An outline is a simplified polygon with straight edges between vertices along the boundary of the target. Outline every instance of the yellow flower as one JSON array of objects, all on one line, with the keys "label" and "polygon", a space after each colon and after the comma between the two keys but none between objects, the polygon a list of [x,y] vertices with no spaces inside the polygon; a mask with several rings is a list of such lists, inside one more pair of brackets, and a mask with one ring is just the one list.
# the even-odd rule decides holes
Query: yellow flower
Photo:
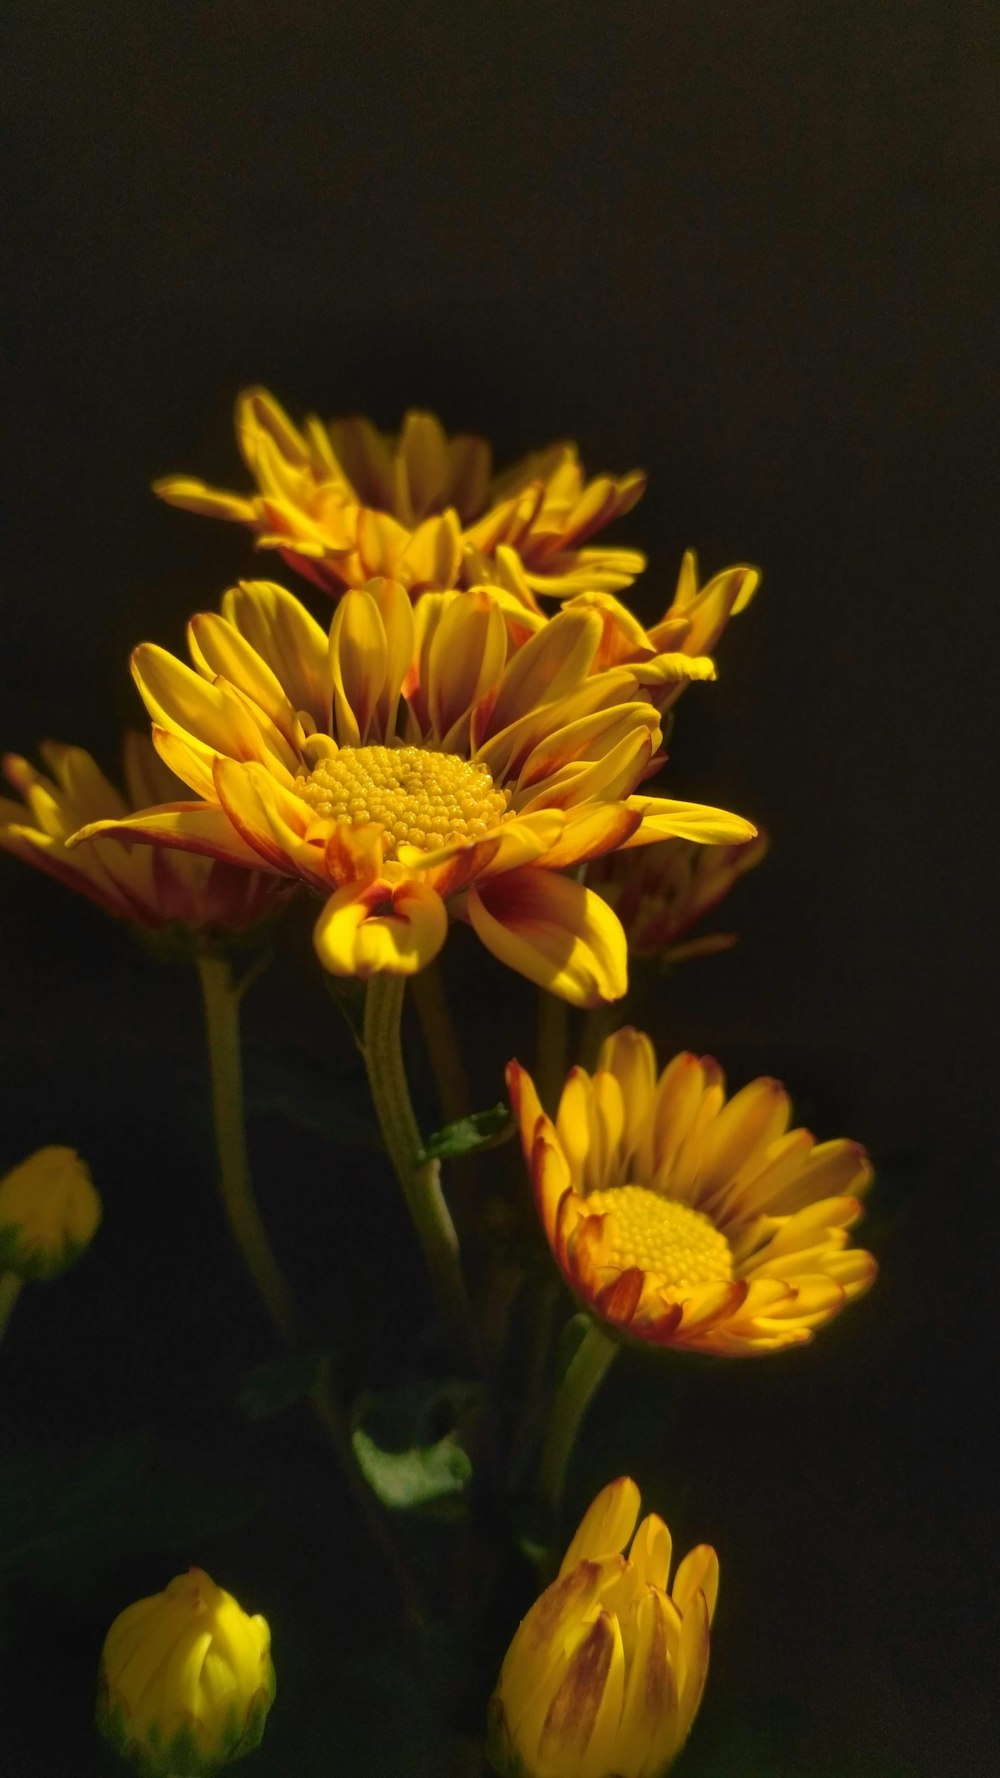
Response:
[{"label": "yellow flower", "polygon": [[89,1244],[101,1220],[101,1203],[86,1165],[71,1147],[49,1146],[35,1152],[0,1179],[0,1273],[11,1272],[23,1280],[45,1280],[57,1276],[72,1265]]},{"label": "yellow flower", "polygon": [[384,437],[364,418],[343,419],[326,425],[309,415],[300,430],[268,392],[258,388],[241,393],[236,405],[236,433],[245,462],[258,487],[248,496],[221,492],[190,476],[170,476],[155,484],[155,491],[171,504],[243,524],[254,532],[259,547],[278,549],[284,559],[332,595],[382,574],[400,580],[415,598],[423,589],[474,585],[480,561],[492,558],[501,545],[516,552],[532,589],[559,596],[580,588],[620,589],[630,584],[645,562],[636,550],[583,546],[593,534],[637,503],[646,481],[638,471],[619,479],[603,475],[587,484],[574,447],[564,443],[531,456],[497,479],[491,479],[491,452],[486,440],[465,436],[448,439],[434,414],[410,410],[397,437]]},{"label": "yellow flower", "polygon": [[588,870],[587,882],[614,908],[625,930],[631,955],[672,963],[729,949],[737,942],[735,933],[717,933],[679,943],[686,933],[730,892],[738,878],[761,862],[768,848],[767,836],[760,834],[756,840],[742,844],[697,846],[680,839],[669,840],[645,850],[640,860],[616,854],[598,861]]},{"label": "yellow flower", "polygon": [[126,801],[85,750],[48,741],[39,750],[52,776],[48,778],[19,756],[7,755],[3,761],[4,772],[24,803],[0,797],[0,846],[79,892],[118,918],[144,929],[241,930],[269,913],[275,902],[273,878],[205,858],[164,854],[114,838],[103,838],[86,848],[71,851],[66,842],[83,824],[123,819],[131,810],[174,801],[186,789],[158,758],[148,737],[131,731],[125,736]]},{"label": "yellow flower", "polygon": [[268,1626],[263,1616],[248,1616],[229,1593],[217,1586],[203,1570],[194,1568],[173,1580],[164,1591],[131,1605],[114,1620],[104,1643],[99,1673],[98,1726],[112,1744],[146,1778],[183,1778],[212,1772],[257,1747],[276,1691]]},{"label": "yellow flower", "polygon": [[871,1170],[863,1148],[845,1139],[817,1144],[806,1129],[789,1130],[790,1102],[779,1082],[764,1078],[750,1083],[726,1103],[724,1076],[714,1060],[679,1054],[657,1079],[654,1049],[647,1036],[626,1027],[604,1043],[593,1078],[577,1068],[567,1078],[555,1122],[543,1114],[532,1079],[513,1061],[507,1079],[546,1235],[564,1278],[586,1308],[614,1329],[636,1340],[718,1354],[756,1355],[806,1341],[874,1281],[875,1263],[869,1253],[848,1247],[848,1231],[862,1212],[858,1199],[871,1182]]},{"label": "yellow flower", "polygon": [[589,1508],[565,1556],[556,1581],[537,1600],[521,1624],[505,1658],[491,1709],[491,1759],[506,1778],[659,1778],[673,1762],[687,1738],[701,1700],[708,1669],[710,1627],[718,1591],[718,1560],[710,1546],[698,1546],[681,1561],[668,1592],[672,1549],[669,1529],[660,1517],[650,1513],[635,1530],[640,1504],[639,1489],[625,1476],[603,1489]]},{"label": "yellow flower", "polygon": [[488,592],[427,595],[415,608],[399,583],[384,580],[344,593],[328,637],[293,596],[269,583],[246,583],[226,594],[221,615],[196,615],[188,631],[195,671],[152,644],[137,649],[133,668],[164,760],[204,801],[90,826],[77,838],[108,832],[302,879],[327,898],[314,939],[323,967],[338,975],[410,974],[430,963],[445,941],[449,914],[466,920],[493,955],[534,981],[580,1006],[618,998],[626,988],[626,945],[618,919],[596,893],[560,873],[622,844],[644,844],[673,833],[713,841],[752,837],[750,824],[723,811],[634,793],[660,742],[658,715],[628,671],[590,672],[602,628],[594,612],[561,612],[508,660],[505,616]]}]

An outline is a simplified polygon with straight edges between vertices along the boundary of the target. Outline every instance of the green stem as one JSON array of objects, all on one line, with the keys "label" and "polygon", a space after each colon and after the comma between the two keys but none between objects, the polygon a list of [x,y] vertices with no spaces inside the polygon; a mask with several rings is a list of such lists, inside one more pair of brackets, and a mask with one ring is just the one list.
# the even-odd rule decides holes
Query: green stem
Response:
[{"label": "green stem", "polygon": [[592,1320],[568,1367],[556,1394],[541,1457],[539,1484],[541,1496],[555,1516],[560,1507],[571,1455],[587,1410],[617,1350],[617,1343],[611,1339],[599,1322]]},{"label": "green stem", "polygon": [[240,986],[236,982],[228,959],[203,953],[197,960],[205,1013],[213,1111],[221,1193],[230,1228],[251,1277],[278,1332],[289,1346],[299,1344],[303,1335],[302,1322],[287,1281],[273,1253],[252,1189],[247,1152],[239,1023]]},{"label": "green stem", "polygon": [[626,1022],[626,1002],[622,1000],[617,1002],[603,1003],[589,1010],[584,1016],[579,1055],[580,1065],[590,1073],[595,1070],[599,1053],[604,1041]]},{"label": "green stem", "polygon": [[318,1422],[323,1429],[339,1461],[351,1495],[400,1593],[411,1630],[422,1633],[427,1628],[427,1615],[414,1578],[404,1563],[354,1455],[350,1434],[336,1392],[329,1359],[322,1363],[316,1384],[311,1392],[311,1403]]},{"label": "green stem", "polygon": [[567,1002],[541,988],[538,992],[535,1082],[543,1108],[554,1117],[564,1085],[567,1065],[568,1031],[569,1026]]},{"label": "green stem", "polygon": [[2,1340],[23,1287],[24,1281],[16,1273],[8,1271],[0,1275],[0,1340]]},{"label": "green stem", "polygon": [[414,976],[412,984],[413,1001],[430,1059],[444,1123],[455,1122],[468,1115],[472,1104],[464,1061],[449,1012],[440,967],[436,962]]},{"label": "green stem", "polygon": [[385,1147],[394,1167],[423,1250],[436,1299],[451,1333],[470,1355],[476,1347],[473,1319],[462,1272],[455,1228],[442,1191],[439,1162],[424,1159],[422,1141],[410,1099],[401,1042],[401,1024],[406,978],[383,973],[372,976],[367,987],[364,1018],[363,1051],[371,1091]]}]

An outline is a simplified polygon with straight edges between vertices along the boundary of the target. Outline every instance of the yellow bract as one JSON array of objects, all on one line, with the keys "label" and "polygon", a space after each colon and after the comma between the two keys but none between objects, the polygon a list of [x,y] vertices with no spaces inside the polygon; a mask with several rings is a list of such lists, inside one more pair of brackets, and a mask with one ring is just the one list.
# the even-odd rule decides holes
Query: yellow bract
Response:
[{"label": "yellow bract", "polygon": [[0,1275],[6,1270],[25,1280],[44,1280],[58,1275],[71,1266],[89,1244],[101,1221],[101,1203],[86,1165],[72,1148],[59,1146],[42,1147],[0,1179]]},{"label": "yellow bract", "polygon": [[491,1711],[491,1756],[505,1778],[662,1778],[685,1742],[701,1700],[708,1669],[710,1627],[718,1591],[718,1561],[710,1546],[700,1545],[683,1558],[670,1585],[671,1536],[664,1520],[651,1513],[635,1529],[640,1507],[639,1489],[625,1476],[603,1489],[589,1508],[565,1556],[557,1580],[542,1594],[518,1628],[503,1664]]},{"label": "yellow bract", "polygon": [[507,1075],[543,1226],[566,1282],[590,1311],[619,1332],[645,1342],[719,1354],[754,1355],[804,1342],[874,1281],[872,1256],[847,1244],[872,1172],[863,1149],[846,1139],[817,1144],[808,1130],[790,1129],[790,1103],[778,1081],[757,1079],[727,1102],[723,1075],[715,1062],[682,1053],[657,1077],[654,1049],[645,1035],[626,1027],[605,1042],[593,1077],[575,1068],[567,1078],[555,1121],[544,1114],[531,1078],[513,1061]]},{"label": "yellow bract", "polygon": [[188,476],[168,476],[155,489],[169,503],[248,526],[260,546],[272,549],[331,594],[383,574],[399,580],[415,598],[425,590],[477,585],[501,549],[514,556],[531,590],[561,597],[579,590],[626,588],[645,565],[637,550],[585,546],[589,537],[636,504],[646,485],[642,473],[586,481],[573,445],[559,444],[531,456],[498,478],[491,478],[491,450],[484,439],[466,436],[448,439],[434,414],[408,411],[396,438],[383,436],[364,418],[323,423],[311,414],[299,429],[266,389],[250,389],[236,403],[236,436],[257,490],[248,496],[224,493]]},{"label": "yellow bract", "polygon": [[511,652],[505,604],[491,590],[427,594],[415,607],[398,581],[378,579],[343,594],[327,635],[292,595],[269,583],[245,583],[226,594],[221,613],[196,615],[188,629],[193,669],[151,644],[135,651],[134,670],[162,760],[202,799],[86,826],[79,838],[110,836],[218,857],[228,863],[305,881],[326,898],[314,937],[322,965],[335,974],[412,973],[431,961],[445,940],[449,915],[467,921],[494,956],[540,985],[580,1006],[621,997],[626,987],[626,946],[620,923],[599,895],[561,873],[623,845],[644,845],[671,833],[711,842],[752,837],[751,824],[727,812],[640,794],[636,788],[658,759],[660,717],[628,669],[598,667],[603,622],[593,609],[565,608]]},{"label": "yellow bract", "polygon": [[174,1579],[163,1592],[132,1604],[115,1619],[104,1642],[99,1675],[98,1724],[115,1748],[147,1778],[173,1778],[210,1773],[254,1748],[259,1743],[275,1690],[268,1624],[262,1616],[248,1616],[229,1593],[217,1586],[203,1570],[194,1568]]}]

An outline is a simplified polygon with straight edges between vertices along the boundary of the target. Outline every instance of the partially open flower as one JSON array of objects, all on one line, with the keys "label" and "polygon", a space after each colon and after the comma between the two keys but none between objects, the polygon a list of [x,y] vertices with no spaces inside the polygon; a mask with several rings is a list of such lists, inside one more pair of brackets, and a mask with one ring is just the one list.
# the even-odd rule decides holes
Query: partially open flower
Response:
[{"label": "partially open flower", "polygon": [[731,948],[737,942],[735,933],[715,933],[688,940],[688,931],[727,896],[739,877],[757,865],[767,853],[768,839],[761,833],[756,839],[742,844],[697,846],[681,839],[671,839],[644,850],[641,856],[611,855],[588,868],[587,882],[614,908],[626,933],[631,955],[670,964]]},{"label": "partially open flower", "polygon": [[344,593],[327,636],[293,595],[270,583],[246,583],[226,594],[222,613],[195,616],[188,631],[194,671],[152,644],[136,650],[133,671],[153,720],[155,744],[168,765],[202,798],[86,827],[78,839],[111,835],[206,855],[239,866],[303,880],[326,898],[314,938],[323,967],[337,975],[411,974],[431,962],[445,941],[450,915],[466,920],[493,955],[528,978],[580,1006],[621,997],[626,987],[626,947],[619,921],[597,894],[562,872],[622,845],[643,845],[671,834],[712,842],[753,837],[751,824],[724,811],[643,795],[636,788],[657,759],[660,718],[627,669],[592,671],[602,623],[591,610],[561,611],[511,656],[504,612],[488,591],[428,594],[415,608],[398,582],[379,580]]},{"label": "partially open flower", "polygon": [[491,1708],[490,1758],[505,1778],[662,1778],[686,1741],[701,1700],[708,1669],[710,1628],[718,1591],[718,1560],[710,1546],[698,1546],[682,1560],[669,1586],[672,1545],[664,1520],[651,1513],[635,1528],[640,1506],[639,1489],[625,1476],[603,1489],[589,1508],[565,1556],[557,1579],[540,1597],[519,1626],[505,1658]]},{"label": "partially open flower", "polygon": [[236,436],[257,490],[249,495],[228,494],[188,476],[169,476],[156,484],[156,492],[171,504],[240,523],[252,530],[260,547],[277,549],[284,559],[332,595],[382,574],[397,579],[415,598],[424,590],[473,585],[478,577],[477,560],[492,558],[501,545],[516,552],[533,589],[558,596],[583,588],[623,589],[644,566],[644,557],[634,550],[585,546],[595,533],[638,502],[646,482],[641,472],[586,481],[574,445],[561,443],[531,456],[493,480],[487,441],[466,435],[449,439],[434,414],[410,410],[397,437],[381,435],[366,418],[341,419],[326,425],[311,414],[299,429],[269,392],[256,387],[241,394],[236,405]]},{"label": "partially open flower", "polygon": [[73,1264],[89,1244],[101,1220],[101,1203],[86,1165],[72,1148],[50,1145],[35,1152],[0,1179],[0,1273],[9,1272],[24,1280],[45,1280],[57,1276]]},{"label": "partially open flower", "polygon": [[222,861],[180,854],[161,854],[123,839],[104,837],[85,849],[71,850],[66,842],[83,824],[124,819],[132,810],[175,800],[186,789],[158,757],[148,737],[130,730],[125,737],[124,759],[127,796],[123,798],[84,749],[47,741],[39,749],[52,777],[45,776],[22,757],[7,754],[2,762],[6,776],[24,800],[0,799],[0,847],[72,888],[123,921],[151,931],[182,928],[194,932],[241,932],[275,908],[274,877],[236,868]]},{"label": "partially open flower", "polygon": [[871,1182],[871,1169],[863,1148],[845,1139],[817,1144],[806,1129],[789,1129],[790,1103],[781,1083],[764,1077],[749,1084],[727,1102],[723,1073],[712,1059],[678,1054],[657,1079],[654,1048],[647,1036],[626,1027],[603,1044],[594,1076],[575,1068],[568,1076],[554,1122],[543,1113],[533,1082],[515,1061],[508,1068],[509,1086],[545,1232],[562,1274],[583,1305],[612,1329],[643,1342],[723,1355],[756,1355],[803,1343],[873,1282],[876,1266],[870,1254],[848,1246],[850,1229],[861,1214],[860,1196]]},{"label": "partially open flower", "polygon": [[229,1593],[217,1586],[203,1570],[194,1568],[173,1580],[164,1591],[131,1605],[114,1620],[105,1640],[99,1672],[98,1727],[116,1749],[145,1778],[201,1778],[257,1747],[276,1691],[268,1626],[263,1616],[248,1616]]}]

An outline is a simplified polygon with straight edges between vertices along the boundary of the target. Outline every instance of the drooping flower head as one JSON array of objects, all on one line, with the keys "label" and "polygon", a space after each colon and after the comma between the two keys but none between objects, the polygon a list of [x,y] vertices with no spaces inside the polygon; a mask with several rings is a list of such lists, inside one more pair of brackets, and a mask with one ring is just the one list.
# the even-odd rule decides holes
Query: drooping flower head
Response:
[{"label": "drooping flower head", "polygon": [[131,811],[173,801],[186,789],[157,755],[148,736],[129,731],[125,738],[124,756],[126,795],[119,793],[84,749],[47,741],[39,749],[51,776],[45,775],[20,756],[6,755],[3,771],[24,802],[0,798],[0,847],[72,888],[123,921],[149,931],[176,929],[205,933],[239,932],[254,924],[274,908],[276,885],[271,875],[245,871],[208,858],[156,852],[125,839],[105,836],[86,848],[70,849],[66,843],[80,827],[94,822],[123,820]]},{"label": "drooping flower head", "polygon": [[614,908],[625,930],[631,955],[670,964],[731,948],[737,942],[735,933],[715,933],[688,939],[689,930],[726,897],[740,876],[759,864],[767,852],[768,840],[762,833],[755,840],[736,845],[695,845],[680,839],[671,839],[644,850],[641,856],[613,855],[598,861],[588,870],[588,883]]},{"label": "drooping flower head", "polygon": [[449,913],[466,920],[500,961],[577,1005],[618,998],[626,987],[626,947],[619,921],[598,895],[561,873],[620,845],[648,843],[671,833],[718,842],[753,836],[750,824],[723,811],[641,795],[635,788],[657,759],[660,719],[627,670],[591,671],[602,633],[600,619],[588,610],[561,612],[510,656],[503,610],[487,592],[426,595],[415,608],[400,583],[382,579],[344,593],[327,636],[293,596],[270,583],[246,583],[226,594],[221,614],[196,615],[189,630],[193,669],[152,644],[137,649],[133,668],[164,760],[201,799],[86,828],[80,838],[107,833],[198,853],[305,881],[327,899],[314,935],[320,961],[336,975],[410,974],[431,962],[446,938]]},{"label": "drooping flower head", "polygon": [[260,547],[277,549],[284,559],[332,595],[377,576],[393,576],[415,597],[424,590],[473,585],[480,577],[476,564],[504,546],[515,553],[532,589],[559,597],[581,588],[620,589],[629,585],[645,562],[635,550],[587,546],[591,536],[636,504],[646,484],[640,472],[586,481],[574,447],[563,443],[533,455],[496,479],[491,476],[491,449],[484,439],[466,436],[449,439],[432,413],[408,411],[397,437],[384,437],[364,418],[341,419],[326,425],[312,415],[298,428],[271,394],[260,388],[241,393],[236,405],[236,436],[257,491],[245,496],[222,492],[188,476],[169,476],[156,484],[156,492],[172,504],[246,525]]},{"label": "drooping flower head", "polygon": [[843,1138],[818,1144],[806,1129],[790,1129],[789,1098],[778,1081],[758,1078],[727,1101],[723,1073],[712,1059],[678,1054],[657,1079],[654,1048],[646,1035],[627,1027],[606,1040],[593,1077],[578,1068],[569,1073],[554,1122],[544,1114],[532,1080],[515,1061],[508,1068],[508,1082],[545,1232],[562,1274],[583,1305],[616,1331],[643,1342],[717,1354],[757,1355],[804,1342],[872,1283],[876,1267],[870,1254],[847,1245],[872,1173],[863,1148]]},{"label": "drooping flower head", "polygon": [[101,1221],[101,1204],[88,1168],[72,1148],[54,1145],[37,1150],[0,1179],[0,1274],[10,1271],[23,1280],[39,1281],[54,1278],[71,1267],[89,1245]]},{"label": "drooping flower head", "polygon": [[718,1593],[718,1560],[710,1546],[698,1546],[681,1561],[670,1586],[671,1534],[661,1517],[651,1513],[636,1527],[641,1498],[635,1482],[624,1476],[603,1489],[589,1508],[566,1553],[556,1580],[539,1598],[519,1626],[505,1658],[491,1708],[490,1756],[505,1778],[662,1778],[687,1739],[703,1693],[709,1661],[709,1632]]},{"label": "drooping flower head", "polygon": [[262,1615],[250,1616],[201,1569],[194,1568],[174,1579],[163,1592],[138,1601],[118,1615],[107,1634],[100,1663],[97,1720],[102,1733],[144,1778],[202,1778],[257,1747],[276,1691],[268,1625]]}]

